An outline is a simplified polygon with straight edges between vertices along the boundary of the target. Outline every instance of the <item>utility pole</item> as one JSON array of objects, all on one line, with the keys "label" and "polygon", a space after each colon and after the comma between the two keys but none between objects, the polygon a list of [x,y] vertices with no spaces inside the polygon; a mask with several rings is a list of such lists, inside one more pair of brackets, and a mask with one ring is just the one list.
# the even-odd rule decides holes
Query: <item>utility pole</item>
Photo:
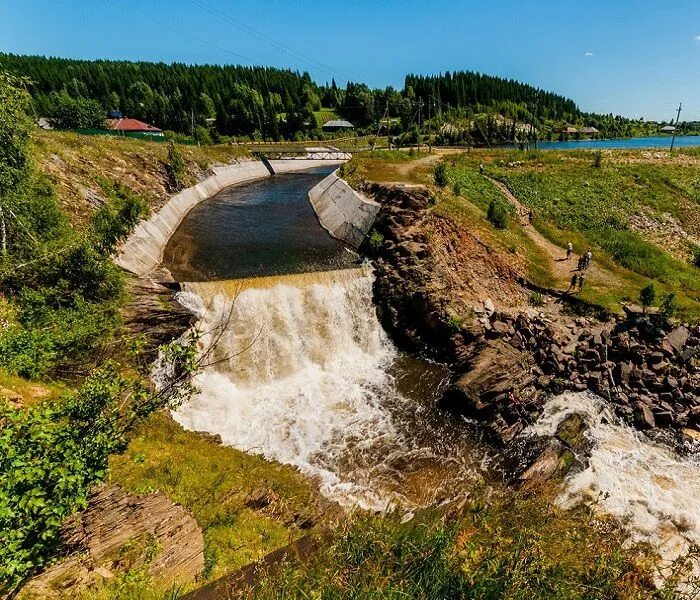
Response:
[{"label": "utility pole", "polygon": [[[677,117],[675,126],[677,129],[679,122],[679,120],[682,109],[682,103],[679,103],[679,105],[677,113]],[[674,128],[671,145],[670,150],[671,153],[673,151],[676,134],[676,129]]]},{"label": "utility pole", "polygon": [[423,102],[422,97],[420,97],[418,105],[419,105],[418,118],[418,151],[420,151],[421,145],[422,118],[422,110]]},{"label": "utility pole", "polygon": [[387,98],[386,107],[386,125],[387,133],[388,149],[391,150],[392,146],[390,130],[389,104],[389,100]]},{"label": "utility pole", "polygon": [[431,105],[433,101],[429,96],[428,105],[428,127],[429,131],[428,144],[429,154],[433,153],[432,152],[432,135],[431,112]]}]

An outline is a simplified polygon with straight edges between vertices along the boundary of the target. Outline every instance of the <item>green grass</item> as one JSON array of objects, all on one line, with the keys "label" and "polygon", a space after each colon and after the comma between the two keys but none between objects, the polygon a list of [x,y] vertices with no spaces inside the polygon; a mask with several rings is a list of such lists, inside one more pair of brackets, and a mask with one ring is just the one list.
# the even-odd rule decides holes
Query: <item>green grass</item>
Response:
[{"label": "green grass", "polygon": [[652,581],[655,563],[646,548],[625,543],[625,534],[613,523],[598,520],[585,508],[568,512],[555,508],[543,498],[509,495],[506,499],[492,496],[487,500],[472,500],[467,507],[447,517],[439,510],[418,515],[407,523],[401,523],[401,515],[359,517],[347,525],[335,544],[305,565],[290,565],[280,577],[265,580],[262,588],[248,596],[257,600],[317,598],[330,599],[405,599],[441,600],[446,598],[509,600],[549,599],[564,600],[608,598],[612,599],[675,598],[672,589],[655,590]]},{"label": "green grass", "polygon": [[[214,444],[194,433],[185,431],[167,415],[160,413],[152,416],[133,440],[125,454],[110,459],[110,481],[138,494],[161,490],[173,501],[181,504],[191,511],[205,532],[207,577],[214,578],[258,559],[301,535],[300,524],[318,511],[319,496],[313,486],[295,469],[227,447]],[[247,505],[251,498],[265,493],[271,501],[266,508],[255,510]]]},{"label": "green grass", "polygon": [[614,284],[606,282],[583,291],[582,298],[613,308],[622,300],[635,300],[639,289],[651,280],[657,282],[664,293],[678,293],[683,316],[696,318],[700,313],[700,270],[672,255],[628,226],[629,215],[639,211],[651,214],[668,213],[677,218],[688,230],[697,232],[697,213],[700,183],[696,165],[680,161],[649,162],[639,153],[605,154],[600,168],[594,168],[594,153],[586,151],[542,152],[489,151],[462,155],[454,159],[449,177],[459,182],[461,194],[482,208],[499,192],[486,188],[488,183],[478,176],[478,163],[487,164],[487,173],[506,184],[522,203],[535,211],[537,230],[563,248],[568,241],[573,241],[577,254],[592,246],[596,261],[614,274],[618,281]]}]

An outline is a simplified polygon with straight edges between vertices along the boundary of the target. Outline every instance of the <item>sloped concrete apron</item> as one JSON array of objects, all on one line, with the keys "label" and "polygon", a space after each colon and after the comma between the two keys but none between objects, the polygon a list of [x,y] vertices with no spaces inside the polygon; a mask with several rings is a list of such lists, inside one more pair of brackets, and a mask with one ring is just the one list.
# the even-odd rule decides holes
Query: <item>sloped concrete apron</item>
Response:
[{"label": "sloped concrete apron", "polygon": [[354,247],[358,248],[372,227],[380,208],[380,204],[366,197],[352,188],[352,187],[334,173],[323,180],[309,191],[309,198],[312,205],[322,226],[333,236],[346,242]]}]

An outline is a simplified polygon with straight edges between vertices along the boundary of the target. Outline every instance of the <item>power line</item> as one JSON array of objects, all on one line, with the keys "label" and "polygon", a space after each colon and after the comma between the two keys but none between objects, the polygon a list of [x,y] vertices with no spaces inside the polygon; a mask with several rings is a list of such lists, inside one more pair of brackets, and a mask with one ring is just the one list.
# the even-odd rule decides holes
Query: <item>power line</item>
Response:
[{"label": "power line", "polygon": [[320,69],[333,77],[340,75],[347,81],[352,80],[352,78],[323,63],[309,56],[297,51],[267,35],[262,33],[240,21],[208,5],[200,0],[190,0],[192,4],[204,10],[253,37],[275,48],[296,59]]}]

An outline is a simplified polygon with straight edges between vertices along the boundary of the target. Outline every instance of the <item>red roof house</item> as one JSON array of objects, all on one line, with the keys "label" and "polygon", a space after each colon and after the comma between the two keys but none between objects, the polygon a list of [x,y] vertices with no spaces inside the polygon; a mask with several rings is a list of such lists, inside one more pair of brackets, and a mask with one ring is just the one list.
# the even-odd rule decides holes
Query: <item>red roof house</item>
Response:
[{"label": "red roof house", "polygon": [[132,118],[123,118],[119,119],[112,119],[107,122],[113,131],[117,131],[121,133],[135,133],[148,134],[158,136],[162,136],[163,134],[162,130],[154,126]]}]

